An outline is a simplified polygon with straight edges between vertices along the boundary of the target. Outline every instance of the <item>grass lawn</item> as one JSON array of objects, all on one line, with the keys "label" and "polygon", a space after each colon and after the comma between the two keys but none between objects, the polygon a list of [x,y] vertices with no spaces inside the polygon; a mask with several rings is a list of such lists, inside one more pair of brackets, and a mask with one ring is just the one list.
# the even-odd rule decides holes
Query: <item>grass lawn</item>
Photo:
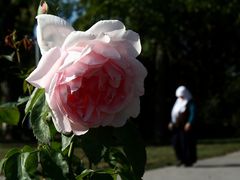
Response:
[{"label": "grass lawn", "polygon": [[[204,141],[200,141],[197,147],[198,160],[199,159],[203,159],[218,156],[224,155],[232,152],[240,150],[240,141],[239,139],[237,140],[218,140]],[[151,146],[146,148],[147,154],[147,162],[146,169],[152,169],[156,168],[170,165],[174,165],[176,162],[175,155],[173,150],[172,147],[168,146]]]},{"label": "grass lawn", "polygon": [[[217,156],[224,155],[228,153],[240,150],[240,141],[239,139],[235,140],[230,139],[232,140],[216,140],[200,141],[197,147],[198,153],[198,159],[202,159]],[[173,150],[171,146],[148,146],[147,148],[146,146],[147,156],[147,160],[146,169],[152,169],[160,167],[167,166],[175,164],[176,161],[175,156]],[[7,151],[11,148],[15,147],[19,147],[21,148],[25,145],[21,144],[4,144],[0,143],[0,159],[2,159]]]}]

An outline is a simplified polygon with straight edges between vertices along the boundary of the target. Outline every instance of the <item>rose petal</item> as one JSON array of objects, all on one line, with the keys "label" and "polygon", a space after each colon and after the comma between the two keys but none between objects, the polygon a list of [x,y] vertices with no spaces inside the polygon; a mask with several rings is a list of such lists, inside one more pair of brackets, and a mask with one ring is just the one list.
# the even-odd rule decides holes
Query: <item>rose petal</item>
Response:
[{"label": "rose petal", "polygon": [[135,49],[136,51],[136,56],[138,56],[141,52],[141,44],[139,36],[139,34],[133,31],[129,30],[123,35],[123,37],[122,38],[129,42]]},{"label": "rose petal", "polygon": [[80,124],[76,123],[72,123],[72,121],[66,116],[66,112],[64,115],[63,113],[65,112],[64,110],[59,108],[59,104],[58,103],[59,99],[58,98],[54,98],[55,96],[50,99],[50,96],[47,92],[46,94],[46,98],[51,109],[53,114],[53,122],[58,132],[67,133],[73,131],[74,134],[79,135],[85,134],[88,130],[88,128]]},{"label": "rose petal", "polygon": [[88,128],[84,126],[79,123],[74,123],[76,124],[71,123],[71,127],[74,134],[78,135],[82,135],[88,132]]},{"label": "rose petal", "polygon": [[26,80],[30,83],[36,87],[41,88],[45,88],[47,92],[52,79],[54,75],[58,69],[61,65],[66,54],[61,55],[61,50],[58,48],[53,48],[47,52],[42,58],[39,63],[36,69],[30,74]]},{"label": "rose petal", "polygon": [[113,120],[109,125],[113,126],[114,127],[120,127],[124,125],[129,117],[131,117],[135,118],[139,115],[140,111],[140,99],[137,97],[133,99],[121,112],[115,114],[115,116]]},{"label": "rose petal", "polygon": [[100,35],[101,33],[105,33],[117,30],[121,30],[117,33],[120,33],[120,31],[125,31],[125,27],[123,23],[121,21],[115,20],[104,20],[100,21],[95,24],[89,29],[86,32],[92,33],[96,35]]},{"label": "rose petal", "polygon": [[73,63],[78,61],[79,60],[83,57],[90,53],[93,50],[88,46],[84,47],[86,48],[77,47],[68,51],[68,54],[66,58],[65,59],[64,64],[60,67],[59,71],[60,69],[60,71],[65,69],[69,66],[73,64]]},{"label": "rose petal", "polygon": [[51,48],[54,47],[61,47],[64,41],[69,34],[73,31],[74,31],[73,27],[70,25],[63,19],[59,17],[51,15],[45,14],[41,14],[43,15],[38,15],[36,18],[38,22],[37,31],[37,40],[42,54],[43,54]]},{"label": "rose petal", "polygon": [[103,56],[102,56],[97,53],[92,52],[81,59],[81,63],[85,64],[89,66],[93,66],[90,68],[95,67],[100,67],[109,60]]},{"label": "rose petal", "polygon": [[139,54],[133,45],[129,42],[125,40],[120,40],[122,41],[113,41],[111,42],[111,46],[116,49],[117,49],[117,50],[122,57],[127,58],[136,58]]},{"label": "rose petal", "polygon": [[75,64],[73,64],[65,69],[64,70],[64,77],[62,77],[66,79],[64,80],[65,79],[61,80],[62,83],[69,82],[67,81],[72,80],[83,74],[88,70],[88,66],[80,62],[79,62]]},{"label": "rose petal", "polygon": [[117,88],[119,87],[122,79],[125,74],[124,75],[124,71],[114,64],[107,63],[107,65],[106,63],[104,67],[103,67],[105,71],[108,75],[110,79],[109,78],[109,83],[112,87]]},{"label": "rose petal", "polygon": [[71,94],[72,93],[78,90],[82,85],[82,77],[79,77],[75,78],[75,79],[68,82],[67,81],[67,80],[64,82],[68,83],[69,86],[71,90]]},{"label": "rose petal", "polygon": [[116,60],[120,60],[121,58],[121,56],[117,50],[109,45],[97,42],[96,41],[94,45],[92,45],[92,47],[93,51],[107,58]]},{"label": "rose petal", "polygon": [[96,124],[96,127],[101,126],[109,126],[114,119],[114,114],[112,114],[101,112],[101,115],[99,115],[101,119],[100,120],[98,124]]},{"label": "rose petal", "polygon": [[60,111],[56,111],[52,110],[53,116],[53,122],[58,132],[66,133],[70,133],[72,129],[71,128],[70,123],[67,117],[63,115],[62,115]]},{"label": "rose petal", "polygon": [[140,54],[141,50],[141,44],[139,34],[133,31],[129,30],[119,33],[118,30],[116,33],[115,31],[107,33],[111,38],[111,42],[114,47],[119,50],[120,50],[129,56],[129,55],[135,57],[136,57]]},{"label": "rose petal", "polygon": [[[147,75],[147,71],[145,67],[144,67],[142,63],[141,63],[136,59],[131,59],[130,63],[132,64],[131,66],[135,68],[133,68],[134,70],[136,80],[134,81],[135,87],[134,85],[135,89],[135,92],[137,96],[142,96],[144,93],[144,79],[145,79]],[[132,74],[132,71],[131,72]]]},{"label": "rose petal", "polygon": [[46,99],[48,103],[50,108],[51,108],[53,115],[53,122],[58,132],[71,132],[71,128],[70,123],[68,119],[62,112],[59,108],[57,104],[57,99],[55,98],[50,98],[50,96],[47,92],[45,95],[46,95]]},{"label": "rose petal", "polygon": [[100,33],[97,38],[98,40],[105,43],[109,43],[111,40],[111,38],[108,34],[104,33]]},{"label": "rose petal", "polygon": [[129,114],[128,114],[123,111],[120,112],[115,114],[113,121],[108,125],[115,127],[120,127],[124,125],[128,119],[129,118]]},{"label": "rose petal", "polygon": [[[75,122],[71,119],[68,119],[70,118],[70,114],[68,113],[71,113],[71,118],[76,115],[72,113],[71,112],[70,107],[66,106],[66,104],[63,104],[63,102],[66,97],[67,96],[65,90],[67,89],[63,88],[65,87],[59,86],[55,88],[54,94],[55,94],[50,101],[50,103],[49,105],[53,112],[55,122],[55,126],[59,126],[57,127],[62,130],[59,132],[69,132],[73,131],[73,128],[72,123]],[[74,127],[80,127],[82,128],[77,130],[86,131],[86,128],[81,125],[76,125]],[[74,119],[76,119],[75,116]],[[62,99],[63,97],[64,99]]]},{"label": "rose petal", "polygon": [[136,32],[129,30],[126,31],[125,27],[122,22],[121,22],[117,20],[107,20],[103,21],[100,21],[98,22],[90,28],[87,32],[90,32],[97,35],[99,39],[103,37],[108,39],[104,41],[109,42],[109,37],[114,43],[119,41],[121,44],[125,41],[127,41],[129,45],[128,44],[129,48],[125,47],[126,50],[131,52],[130,54],[135,57],[139,55],[141,51],[141,45],[139,36]]},{"label": "rose petal", "polygon": [[78,44],[78,46],[82,46],[83,47],[88,44],[89,44],[89,41],[94,39],[97,37],[93,34],[88,32],[76,31],[74,31],[70,33],[65,40],[63,44],[63,49],[67,49],[70,48],[75,45]]}]

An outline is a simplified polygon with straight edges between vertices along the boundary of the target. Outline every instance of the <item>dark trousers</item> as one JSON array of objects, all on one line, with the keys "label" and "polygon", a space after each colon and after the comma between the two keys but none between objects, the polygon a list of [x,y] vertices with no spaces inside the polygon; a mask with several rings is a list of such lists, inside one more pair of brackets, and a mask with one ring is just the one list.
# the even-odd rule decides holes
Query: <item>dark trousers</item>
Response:
[{"label": "dark trousers", "polygon": [[186,132],[182,129],[174,129],[173,132],[173,137],[172,141],[176,156],[178,160],[179,161],[184,164],[188,166],[189,165],[191,165],[197,161],[196,142],[196,138],[192,130]]}]

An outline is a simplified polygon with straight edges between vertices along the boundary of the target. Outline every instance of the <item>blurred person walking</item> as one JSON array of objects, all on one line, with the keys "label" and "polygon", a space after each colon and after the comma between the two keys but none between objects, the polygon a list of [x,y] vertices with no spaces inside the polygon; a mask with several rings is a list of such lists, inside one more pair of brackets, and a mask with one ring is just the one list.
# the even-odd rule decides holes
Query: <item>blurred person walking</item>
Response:
[{"label": "blurred person walking", "polygon": [[177,164],[178,166],[183,165],[187,166],[185,167],[191,166],[197,161],[196,138],[194,128],[196,112],[196,108],[192,95],[188,89],[184,86],[179,86],[176,90],[176,96],[177,98],[175,103],[172,109],[171,116],[171,121],[168,126],[168,127],[172,132],[172,144],[178,161]]}]

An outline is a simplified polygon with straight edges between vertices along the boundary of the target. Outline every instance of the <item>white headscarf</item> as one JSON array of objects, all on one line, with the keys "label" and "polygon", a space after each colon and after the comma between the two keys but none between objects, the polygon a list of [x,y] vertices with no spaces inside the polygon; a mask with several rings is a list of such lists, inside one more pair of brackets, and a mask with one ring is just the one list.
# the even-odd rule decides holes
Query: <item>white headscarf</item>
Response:
[{"label": "white headscarf", "polygon": [[192,96],[189,90],[184,86],[179,86],[176,91],[176,95],[177,99],[172,109],[171,116],[172,122],[175,123],[176,123],[177,120],[180,115],[186,111],[186,106],[188,102],[192,99]]}]

